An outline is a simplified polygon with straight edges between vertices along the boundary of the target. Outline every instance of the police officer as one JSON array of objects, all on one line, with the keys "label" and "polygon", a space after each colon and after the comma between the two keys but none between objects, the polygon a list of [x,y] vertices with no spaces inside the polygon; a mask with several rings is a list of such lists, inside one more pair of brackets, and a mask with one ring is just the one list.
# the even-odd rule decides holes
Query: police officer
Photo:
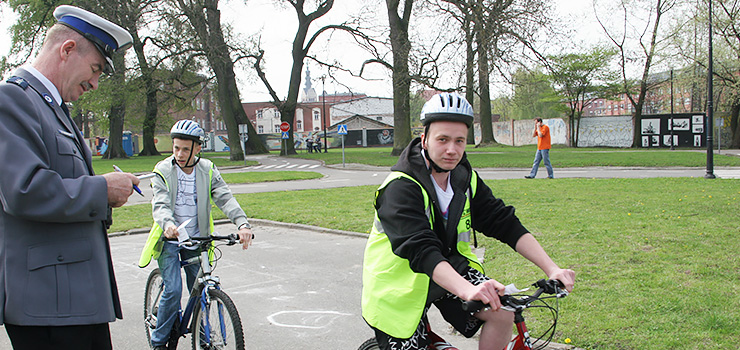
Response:
[{"label": "police officer", "polygon": [[112,55],[129,47],[132,41],[131,35],[119,26],[92,13],[72,6],[59,6],[53,13],[57,21],[48,31],[41,49],[32,63],[18,69],[10,79],[0,84],[0,161],[3,165],[0,182],[0,318],[15,349],[112,349],[108,323],[122,316],[105,224],[109,215],[109,208],[122,206],[140,180],[128,173],[111,173],[96,177],[92,169],[91,154],[78,128],[70,118],[65,102],[75,101],[84,93],[97,88],[100,75],[113,72]]}]

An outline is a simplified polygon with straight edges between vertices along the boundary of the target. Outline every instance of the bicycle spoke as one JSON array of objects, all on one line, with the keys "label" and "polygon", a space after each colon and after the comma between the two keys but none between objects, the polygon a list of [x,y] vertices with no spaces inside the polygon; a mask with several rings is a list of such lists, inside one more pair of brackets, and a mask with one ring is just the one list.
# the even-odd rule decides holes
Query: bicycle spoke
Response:
[{"label": "bicycle spoke", "polygon": [[193,345],[194,349],[244,349],[243,332],[241,328],[241,323],[235,306],[225,293],[219,290],[209,290],[210,299],[205,307],[201,307],[197,314],[197,323],[198,327],[197,332],[193,339],[194,343]]}]

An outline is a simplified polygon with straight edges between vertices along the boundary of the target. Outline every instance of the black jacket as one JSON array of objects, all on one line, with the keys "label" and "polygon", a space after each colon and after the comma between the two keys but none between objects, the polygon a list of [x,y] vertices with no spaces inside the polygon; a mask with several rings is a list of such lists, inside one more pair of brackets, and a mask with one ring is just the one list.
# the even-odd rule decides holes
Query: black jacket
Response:
[{"label": "black jacket", "polygon": [[[441,261],[448,261],[459,271],[467,265],[467,259],[457,252],[457,226],[461,216],[473,171],[465,155],[456,168],[450,172],[450,183],[454,191],[454,195],[449,207],[448,222],[445,227],[430,174],[422,155],[420,138],[415,138],[407,147],[391,170],[406,173],[418,181],[425,188],[433,205],[434,216],[433,231],[429,227],[429,221],[424,211],[424,197],[418,185],[407,179],[400,178],[389,183],[378,196],[375,204],[378,216],[389,239],[394,253],[398,256],[409,260],[411,269],[418,273],[425,273],[431,278],[434,269]],[[519,237],[528,232],[516,216],[514,207],[504,205],[503,201],[494,197],[489,187],[478,177],[477,191],[471,202],[472,227],[477,231],[506,243],[514,249]]]}]

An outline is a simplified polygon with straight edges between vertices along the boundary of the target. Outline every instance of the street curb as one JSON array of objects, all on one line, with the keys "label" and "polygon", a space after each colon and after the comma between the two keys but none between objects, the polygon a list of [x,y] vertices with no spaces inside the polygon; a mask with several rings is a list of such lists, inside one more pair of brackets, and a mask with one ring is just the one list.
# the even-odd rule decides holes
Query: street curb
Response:
[{"label": "street curb", "polygon": [[[369,234],[356,232],[332,229],[309,225],[304,224],[288,223],[281,222],[262,219],[253,219],[255,218],[249,220],[252,225],[262,226],[281,227],[285,228],[306,230],[315,232],[348,236],[362,238],[367,238]],[[112,232],[107,235],[110,237],[116,237],[148,233],[151,228],[139,228],[131,230],[118,232]],[[214,225],[227,224],[232,222],[227,219],[220,219],[218,220],[214,220]]]}]

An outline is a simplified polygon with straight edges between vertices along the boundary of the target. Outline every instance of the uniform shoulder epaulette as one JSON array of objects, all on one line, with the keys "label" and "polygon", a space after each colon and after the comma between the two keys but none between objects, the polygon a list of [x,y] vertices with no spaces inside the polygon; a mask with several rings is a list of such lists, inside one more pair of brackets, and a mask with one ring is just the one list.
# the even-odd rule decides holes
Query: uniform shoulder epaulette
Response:
[{"label": "uniform shoulder epaulette", "polygon": [[29,87],[29,83],[23,78],[18,76],[13,76],[6,80],[6,82],[15,84],[19,86],[24,90],[28,88]]}]

